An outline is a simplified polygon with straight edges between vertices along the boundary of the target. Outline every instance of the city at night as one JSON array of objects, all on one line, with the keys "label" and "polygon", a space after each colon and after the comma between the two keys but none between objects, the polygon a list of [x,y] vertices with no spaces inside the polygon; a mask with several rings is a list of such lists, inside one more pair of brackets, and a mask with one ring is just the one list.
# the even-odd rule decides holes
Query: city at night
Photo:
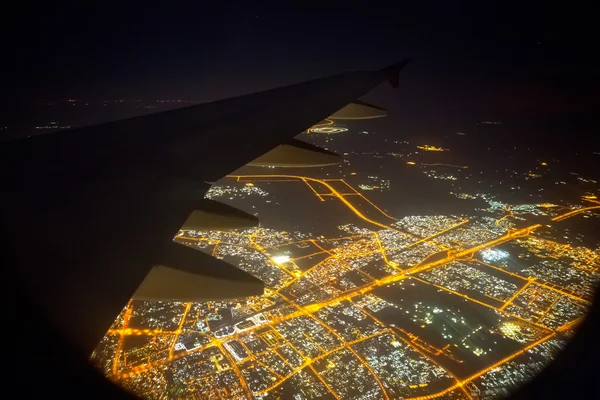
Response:
[{"label": "city at night", "polygon": [[591,83],[598,76],[589,56],[589,36],[583,20],[578,29],[566,28],[572,14],[547,5],[516,8],[464,3],[429,8],[331,4],[316,8],[297,5],[190,5],[180,10],[159,9],[110,11],[92,6],[45,10],[38,26],[44,33],[35,47],[19,53],[20,73],[25,82],[18,96],[4,99],[1,124],[3,249],[15,281],[12,329],[16,329],[15,370],[22,397],[53,396],[123,399],[471,399],[596,398],[600,393],[594,380],[598,366],[598,287],[600,283],[600,151]]}]

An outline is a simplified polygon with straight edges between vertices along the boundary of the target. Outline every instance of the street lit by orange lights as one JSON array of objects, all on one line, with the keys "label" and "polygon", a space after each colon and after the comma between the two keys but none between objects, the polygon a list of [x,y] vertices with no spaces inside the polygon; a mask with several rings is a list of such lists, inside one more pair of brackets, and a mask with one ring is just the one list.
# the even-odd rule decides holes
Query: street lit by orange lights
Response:
[{"label": "street lit by orange lights", "polygon": [[[259,365],[273,374],[273,383],[268,387],[252,393],[244,376],[239,369],[245,366],[230,356],[223,346],[227,341],[240,338],[240,331],[224,338],[212,338],[211,342],[197,348],[174,353],[174,347],[178,338],[186,329],[184,323],[190,310],[190,303],[183,303],[183,314],[175,331],[166,331],[129,328],[127,325],[132,313],[131,307],[126,308],[121,328],[109,330],[109,335],[118,335],[117,349],[111,368],[113,379],[124,379],[164,365],[193,353],[212,347],[218,349],[231,367],[231,373],[236,375],[248,397],[265,395],[282,385],[298,372],[309,368],[334,398],[341,398],[317,370],[315,362],[343,349],[351,353],[372,377],[381,391],[381,396],[387,399],[394,397],[366,359],[354,349],[354,345],[380,335],[389,334],[408,345],[451,375],[455,383],[441,391],[413,399],[434,399],[456,390],[462,391],[468,398],[472,398],[465,385],[490,371],[503,365],[555,336],[557,332],[572,328],[580,319],[572,320],[555,329],[527,320],[506,311],[507,306],[531,285],[546,287],[545,283],[525,278],[507,271],[502,272],[522,278],[525,282],[502,306],[496,307],[440,285],[435,284],[416,274],[446,265],[458,260],[474,260],[475,253],[520,238],[526,238],[543,225],[537,224],[520,229],[508,230],[503,236],[466,248],[451,249],[447,245],[445,257],[429,262],[423,262],[403,271],[396,262],[388,260],[386,252],[391,250],[382,243],[377,233],[357,235],[356,245],[345,250],[342,246],[332,248],[317,240],[327,241],[332,239],[307,239],[302,241],[315,245],[314,252],[298,258],[292,258],[280,250],[256,242],[262,229],[257,229],[250,234],[235,232],[230,234],[248,237],[250,247],[263,253],[279,268],[290,275],[292,279],[285,282],[285,289],[326,260],[340,258],[343,251],[358,255],[379,253],[386,264],[395,270],[394,274],[373,280],[362,286],[349,289],[330,299],[300,306],[281,294],[281,288],[266,291],[279,297],[294,309],[288,315],[264,312],[268,322],[259,328],[269,327],[276,333],[275,325],[300,317],[311,318],[340,341],[341,345],[312,357],[302,356],[302,362],[289,372],[279,373],[256,357],[265,353],[253,354],[247,349],[249,356],[246,360]],[[533,325],[543,330],[547,335],[516,352],[464,379],[460,379],[439,365],[435,357],[446,356],[459,362],[447,347],[436,348],[410,332],[396,331],[385,324],[362,307],[362,311],[384,329],[351,341],[345,339],[323,321],[317,312],[322,309],[346,301],[353,303],[356,297],[370,293],[373,289],[408,279],[418,281],[494,310],[514,321],[503,327],[511,334],[517,334],[521,325]],[[338,204],[345,206],[357,217],[380,228],[396,231],[407,236],[414,236],[389,226],[396,221],[343,180],[321,180],[303,176],[285,175],[236,175],[230,177],[239,181],[277,179],[295,180],[305,183],[321,201],[324,195],[339,200]],[[174,335],[169,339],[168,358],[128,368],[124,361],[120,363],[124,337],[139,335],[155,336]],[[330,256],[303,272],[287,270],[283,264],[293,264],[295,260],[311,257],[320,254],[326,254]],[[435,237],[468,223],[468,218],[427,237],[418,237],[405,247],[426,243],[436,244]],[[596,210],[598,206],[573,209],[551,219],[551,222],[558,222],[576,215]],[[217,246],[221,241],[190,237],[180,234],[178,239],[202,241]],[[373,207],[368,214],[358,203],[352,203],[359,195],[366,200],[366,207]],[[547,286],[556,293],[576,299],[575,294],[569,293],[558,287]],[[508,206],[505,214],[498,222],[514,216]],[[259,326],[244,330],[244,334],[253,333]],[[281,340],[293,349],[294,345],[282,336]],[[246,182],[244,186],[254,186],[253,182]],[[346,185],[343,190],[339,189],[340,184]],[[481,262],[485,266],[501,269]],[[407,165],[415,165],[415,162],[409,161]],[[550,208],[556,205],[546,204]]]}]

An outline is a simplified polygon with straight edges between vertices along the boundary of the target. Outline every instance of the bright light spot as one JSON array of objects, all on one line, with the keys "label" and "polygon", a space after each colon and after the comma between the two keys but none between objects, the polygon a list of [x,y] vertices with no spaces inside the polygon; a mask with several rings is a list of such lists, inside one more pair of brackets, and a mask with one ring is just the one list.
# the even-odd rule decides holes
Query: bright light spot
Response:
[{"label": "bright light spot", "polygon": [[521,329],[519,325],[513,322],[505,322],[500,328],[501,332],[505,335],[510,337],[514,337],[517,335],[516,334],[520,333]]},{"label": "bright light spot", "polygon": [[538,207],[544,208],[548,208],[557,207],[557,205],[550,203],[543,203],[535,205]]},{"label": "bright light spot", "polygon": [[543,166],[547,166],[548,164],[545,162],[541,162],[542,167]]},{"label": "bright light spot", "polygon": [[525,329],[516,321],[507,321],[500,326],[500,330],[503,335],[518,342],[523,343],[534,340],[535,339],[535,335],[533,330]]},{"label": "bright light spot", "polygon": [[176,343],[174,347],[175,350],[185,350],[185,346],[181,343]]},{"label": "bright light spot", "polygon": [[255,185],[252,183],[246,183],[245,186],[249,187],[253,187]]},{"label": "bright light spot", "polygon": [[426,144],[425,145],[419,146],[416,147],[418,148],[425,151],[434,151],[439,152],[447,150],[440,147],[431,146]]},{"label": "bright light spot", "polygon": [[310,129],[309,128],[309,132],[319,133],[332,134],[344,132],[349,130],[347,128],[328,126],[317,126],[319,127],[314,127]]},{"label": "bright light spot", "polygon": [[409,165],[415,165],[415,162],[410,161],[406,163]]},{"label": "bright light spot", "polygon": [[285,255],[280,255],[282,256],[275,256],[272,258],[273,262],[277,263],[278,264],[284,263],[289,261],[290,259],[290,257]]},{"label": "bright light spot", "polygon": [[510,253],[504,250],[496,249],[491,248],[493,249],[487,249],[482,251],[481,254],[485,262],[495,261],[499,261],[510,257]]}]

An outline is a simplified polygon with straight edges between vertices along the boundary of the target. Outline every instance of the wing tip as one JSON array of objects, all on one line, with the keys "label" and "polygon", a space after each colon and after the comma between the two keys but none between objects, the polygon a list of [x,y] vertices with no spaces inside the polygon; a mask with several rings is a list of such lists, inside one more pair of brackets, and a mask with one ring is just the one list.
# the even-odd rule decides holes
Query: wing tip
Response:
[{"label": "wing tip", "polygon": [[385,68],[381,70],[385,75],[390,84],[394,88],[398,88],[399,84],[399,72],[412,60],[407,58],[400,61]]}]

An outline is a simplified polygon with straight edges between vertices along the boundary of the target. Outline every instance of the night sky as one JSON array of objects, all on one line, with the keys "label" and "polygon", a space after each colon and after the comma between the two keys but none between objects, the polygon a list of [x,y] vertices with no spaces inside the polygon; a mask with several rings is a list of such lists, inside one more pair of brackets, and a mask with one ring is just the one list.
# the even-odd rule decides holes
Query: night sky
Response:
[{"label": "night sky", "polygon": [[103,4],[96,6],[70,4],[66,7],[41,6],[30,20],[33,33],[30,45],[22,45],[17,54],[18,74],[22,79],[18,94],[19,106],[70,98],[90,100],[121,99],[180,99],[210,101],[351,70],[377,69],[403,58],[414,60],[402,73],[401,94],[386,88],[379,89],[368,98],[390,109],[391,120],[411,129],[439,133],[467,128],[479,120],[517,120],[524,126],[537,126],[538,135],[567,133],[582,138],[593,134],[598,67],[592,61],[595,57],[590,11],[582,7],[551,6],[544,3],[515,4],[482,2],[435,2],[420,7],[392,1],[393,8],[372,2],[325,2],[325,6],[313,7],[311,2],[286,2],[274,3],[222,1],[209,6],[199,2],[167,7],[148,4],[136,8]]},{"label": "night sky", "polygon": [[[97,2],[80,0],[76,2],[19,2],[23,9],[15,17],[11,10],[3,10],[3,65],[10,68],[1,75],[0,142],[16,136],[13,127],[31,127],[56,119],[51,108],[40,118],[43,105],[73,99],[100,105],[104,99],[152,102],[162,99],[211,101],[353,70],[379,69],[405,58],[413,59],[402,72],[398,91],[383,84],[364,99],[389,110],[389,117],[375,122],[386,135],[437,145],[458,131],[467,132],[466,141],[495,151],[470,151],[491,164],[508,167],[512,162],[499,147],[522,146],[527,150],[522,158],[536,162],[531,145],[581,164],[585,162],[585,175],[597,179],[600,144],[598,40],[598,14],[593,2],[561,1],[410,1],[336,1],[284,0],[276,2],[215,0],[154,2]],[[546,392],[573,394],[586,387],[585,375],[594,369],[571,368],[583,365],[597,334],[587,327],[588,337],[580,335],[574,353],[567,353],[553,374],[546,377]],[[477,121],[502,121],[502,129],[486,133],[478,132]],[[58,353],[61,342],[45,334],[54,345],[43,347]],[[565,163],[559,164],[563,173],[573,171]],[[565,385],[554,384],[568,372]],[[580,153],[595,158],[587,165]],[[22,165],[38,165],[23,158]]]}]

